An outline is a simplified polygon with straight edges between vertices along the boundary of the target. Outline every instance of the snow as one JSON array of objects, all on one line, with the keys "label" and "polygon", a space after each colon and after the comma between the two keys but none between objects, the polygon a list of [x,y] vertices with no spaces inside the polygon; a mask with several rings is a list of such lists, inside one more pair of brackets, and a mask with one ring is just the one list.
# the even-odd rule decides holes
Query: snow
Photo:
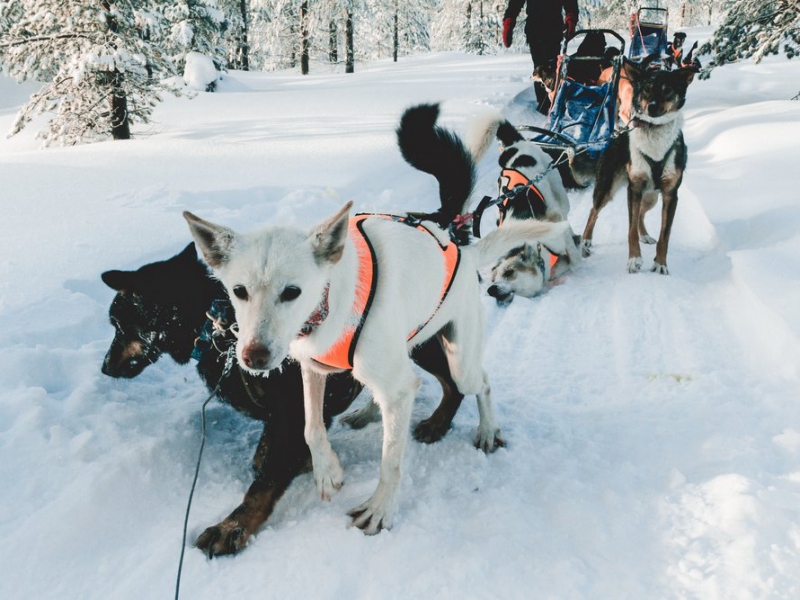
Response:
[{"label": "snow", "polygon": [[201,92],[214,90],[215,83],[220,79],[220,74],[217,70],[211,58],[198,52],[190,52],[186,54],[184,73],[183,79],[188,89]]},{"label": "snow", "polygon": [[[800,598],[800,205],[795,172],[800,143],[800,113],[795,62],[772,57],[761,64],[731,64],[690,85],[685,131],[690,154],[669,253],[670,276],[627,273],[625,192],[604,210],[595,229],[595,254],[542,297],[498,310],[488,298],[486,363],[508,447],[486,457],[470,445],[478,417],[474,401],[466,400],[445,440],[431,446],[409,444],[394,529],[369,538],[349,527],[345,512],[368,497],[377,482],[381,437],[379,424],[355,432],[335,423],[329,435],[345,469],[346,484],[330,503],[318,501],[310,474],[296,479],[267,523],[240,556],[211,560],[187,547],[181,597],[350,598]],[[484,57],[440,53],[360,66],[356,74],[229,73],[217,94],[166,99],[136,140],[41,150],[32,130],[0,143],[3,225],[0,241],[0,448],[0,598],[147,598],[173,595],[185,506],[200,440],[199,408],[207,393],[190,365],[178,366],[165,357],[134,380],[111,380],[98,369],[113,333],[106,316],[113,294],[98,278],[104,269],[129,268],[171,256],[190,241],[182,210],[244,230],[267,224],[311,225],[352,198],[359,210],[433,210],[439,197],[433,179],[406,166],[395,147],[394,129],[404,108],[419,101],[443,101],[443,121],[459,131],[485,106],[503,107],[528,93],[530,61],[525,54]],[[251,477],[249,464],[261,427],[224,406],[211,403],[206,451],[189,523],[189,542],[238,505]],[[12,82],[0,78],[0,128],[8,130],[23,98]],[[439,401],[439,384],[423,374],[413,422],[425,417]],[[481,162],[475,199],[495,189],[497,153]],[[581,231],[591,206],[590,193],[573,194],[570,222]],[[506,110],[519,124],[527,112],[516,104]],[[658,210],[647,222],[657,232]]]}]

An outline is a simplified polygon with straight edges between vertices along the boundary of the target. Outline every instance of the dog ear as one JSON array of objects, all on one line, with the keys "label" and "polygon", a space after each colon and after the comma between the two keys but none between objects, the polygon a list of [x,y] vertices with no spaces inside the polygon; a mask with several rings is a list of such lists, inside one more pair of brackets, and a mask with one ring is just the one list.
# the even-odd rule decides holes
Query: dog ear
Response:
[{"label": "dog ear", "polygon": [[525,140],[522,136],[512,124],[505,119],[497,128],[496,136],[504,146],[508,146],[517,142]]},{"label": "dog ear", "polygon": [[521,256],[522,260],[526,263],[532,263],[536,256],[536,250],[533,245],[529,243],[525,243],[522,249]]},{"label": "dog ear", "polygon": [[520,254],[520,257],[523,262],[531,262],[533,255],[533,249],[531,245],[526,242],[522,247]]},{"label": "dog ear", "polygon": [[689,67],[687,68],[685,67],[672,72],[670,73],[675,77],[684,81],[687,86],[693,81],[696,72],[697,72],[695,68]]},{"label": "dog ear", "polygon": [[190,243],[178,254],[176,258],[185,262],[197,262],[197,254],[196,247],[194,243]]},{"label": "dog ear", "polygon": [[642,79],[646,71],[646,66],[649,61],[653,59],[647,56],[642,63],[636,63],[624,58],[623,63],[625,76],[633,83]]},{"label": "dog ear", "polygon": [[135,287],[136,281],[136,271],[109,270],[101,274],[101,279],[107,286],[116,291],[129,291]]},{"label": "dog ear", "polygon": [[310,233],[310,238],[316,262],[321,265],[327,262],[334,264],[340,260],[343,254],[348,229],[349,217],[349,212],[354,202],[349,200],[337,213],[325,221],[317,225]]},{"label": "dog ear", "polygon": [[218,268],[228,261],[237,234],[231,229],[208,222],[185,210],[183,215],[189,225],[190,231],[206,262],[212,268]]}]

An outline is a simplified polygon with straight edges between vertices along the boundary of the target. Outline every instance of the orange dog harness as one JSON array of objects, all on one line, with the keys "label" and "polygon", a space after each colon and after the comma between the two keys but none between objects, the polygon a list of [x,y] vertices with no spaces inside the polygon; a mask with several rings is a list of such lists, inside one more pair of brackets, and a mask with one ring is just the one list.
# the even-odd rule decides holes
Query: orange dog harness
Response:
[{"label": "orange dog harness", "polygon": [[524,175],[518,171],[513,169],[504,169],[501,173],[498,183],[501,194],[507,195],[498,206],[499,212],[498,226],[502,225],[509,208],[509,206],[514,197],[513,195],[508,195],[508,192],[520,185],[527,187],[526,194],[533,194],[533,198],[528,195],[528,200],[531,205],[531,212],[535,215],[533,204],[540,206],[542,211],[546,210],[546,204],[543,195],[533,183]]},{"label": "orange dog harness", "polygon": [[314,357],[316,361],[327,366],[347,370],[352,369],[354,354],[363,325],[368,315],[378,283],[378,268],[376,254],[363,228],[363,222],[370,218],[378,218],[390,220],[414,227],[430,236],[436,243],[442,254],[445,270],[445,275],[438,304],[432,315],[424,322],[415,328],[407,337],[407,341],[413,339],[434,317],[447,295],[457,272],[460,259],[460,251],[456,243],[450,242],[443,246],[433,234],[418,222],[410,218],[384,214],[359,214],[350,219],[348,233],[355,245],[358,259],[358,267],[356,293],[352,309],[353,313],[358,316],[357,325],[346,327],[337,341],[324,354]]}]

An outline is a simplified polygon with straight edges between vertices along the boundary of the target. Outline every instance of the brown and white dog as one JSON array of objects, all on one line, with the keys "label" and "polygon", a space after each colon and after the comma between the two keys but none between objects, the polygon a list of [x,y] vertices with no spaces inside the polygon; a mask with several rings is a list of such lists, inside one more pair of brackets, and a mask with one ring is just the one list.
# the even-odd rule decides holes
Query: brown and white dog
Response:
[{"label": "brown and white dog", "polygon": [[655,206],[660,192],[663,201],[662,220],[652,271],[668,275],[667,254],[670,235],[678,199],[678,191],[687,162],[687,150],[682,133],[683,117],[681,110],[684,106],[687,89],[695,74],[695,69],[653,70],[628,61],[625,66],[626,77],[631,87],[631,121],[634,127],[629,133],[613,140],[600,158],[593,198],[593,206],[583,234],[584,256],[588,256],[591,251],[593,232],[599,212],[610,201],[617,190],[627,183],[629,214],[629,248],[628,271],[634,273],[640,270],[642,263],[640,243],[652,244],[657,242],[645,231],[644,214]]}]

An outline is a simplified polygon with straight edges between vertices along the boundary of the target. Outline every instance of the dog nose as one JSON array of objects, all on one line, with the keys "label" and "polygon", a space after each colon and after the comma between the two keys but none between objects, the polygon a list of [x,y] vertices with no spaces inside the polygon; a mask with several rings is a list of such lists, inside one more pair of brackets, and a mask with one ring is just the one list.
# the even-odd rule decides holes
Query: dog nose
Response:
[{"label": "dog nose", "polygon": [[258,345],[247,345],[242,351],[242,360],[246,367],[253,369],[261,370],[265,369],[270,357],[270,352],[266,347]]},{"label": "dog nose", "polygon": [[662,112],[659,104],[655,102],[648,103],[648,115],[654,117],[661,116]]},{"label": "dog nose", "polygon": [[487,289],[487,293],[492,297],[496,297],[495,298],[499,295],[499,289],[497,285],[492,285]]}]

